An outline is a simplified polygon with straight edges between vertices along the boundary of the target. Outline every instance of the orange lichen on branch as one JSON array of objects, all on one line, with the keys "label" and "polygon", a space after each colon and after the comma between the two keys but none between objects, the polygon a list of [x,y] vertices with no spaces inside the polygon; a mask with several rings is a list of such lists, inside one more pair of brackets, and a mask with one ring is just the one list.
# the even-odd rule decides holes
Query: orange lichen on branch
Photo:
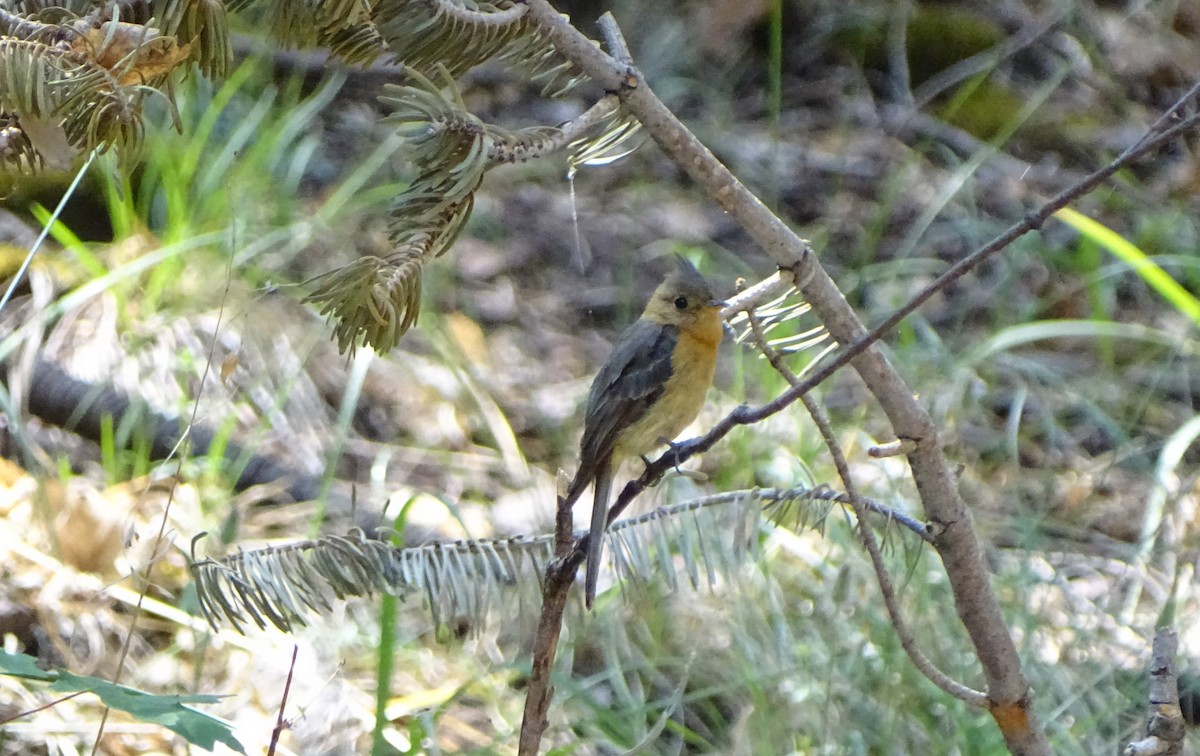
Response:
[{"label": "orange lichen on branch", "polygon": [[989,710],[1001,731],[1006,737],[1011,735],[1028,732],[1030,725],[1028,710],[1028,703],[1025,698],[1014,702],[992,703]]}]

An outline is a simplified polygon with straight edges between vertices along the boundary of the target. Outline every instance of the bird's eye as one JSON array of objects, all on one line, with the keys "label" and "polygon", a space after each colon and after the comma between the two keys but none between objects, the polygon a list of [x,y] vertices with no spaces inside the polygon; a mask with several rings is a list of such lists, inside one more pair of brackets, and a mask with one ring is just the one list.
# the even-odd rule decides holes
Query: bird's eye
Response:
[{"label": "bird's eye", "polygon": [[688,305],[688,300],[686,296],[681,296],[676,298],[674,302],[676,308],[680,310],[685,310]]}]

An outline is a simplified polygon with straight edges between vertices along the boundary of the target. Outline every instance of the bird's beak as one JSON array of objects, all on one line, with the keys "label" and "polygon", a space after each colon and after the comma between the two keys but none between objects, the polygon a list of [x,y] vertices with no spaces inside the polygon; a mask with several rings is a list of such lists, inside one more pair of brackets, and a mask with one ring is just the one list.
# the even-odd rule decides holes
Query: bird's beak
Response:
[{"label": "bird's beak", "polygon": [[707,306],[715,308],[722,308],[727,306],[729,302],[722,300],[716,299],[712,299],[708,301]]}]

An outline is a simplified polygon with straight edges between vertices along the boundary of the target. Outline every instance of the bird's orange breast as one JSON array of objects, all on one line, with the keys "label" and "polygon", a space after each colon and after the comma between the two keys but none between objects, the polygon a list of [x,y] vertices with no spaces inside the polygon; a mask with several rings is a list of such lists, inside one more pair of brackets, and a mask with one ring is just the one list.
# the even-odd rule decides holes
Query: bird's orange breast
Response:
[{"label": "bird's orange breast", "polygon": [[664,442],[673,440],[697,417],[713,379],[718,349],[723,333],[718,311],[714,308],[702,312],[696,323],[680,331],[679,337],[671,358],[672,372],[659,398],[644,416],[620,433],[615,444],[614,453],[617,458],[645,455]]}]

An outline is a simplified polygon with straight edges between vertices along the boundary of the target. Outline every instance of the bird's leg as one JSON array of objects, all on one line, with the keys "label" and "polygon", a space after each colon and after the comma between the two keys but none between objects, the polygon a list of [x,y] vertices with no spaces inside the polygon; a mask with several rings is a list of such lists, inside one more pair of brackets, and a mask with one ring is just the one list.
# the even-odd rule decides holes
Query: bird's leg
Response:
[{"label": "bird's leg", "polygon": [[689,439],[684,441],[678,442],[666,439],[660,439],[660,442],[666,445],[668,449],[659,459],[668,459],[676,472],[682,474],[679,469],[679,465],[688,458],[690,457],[697,445],[697,439]]}]

